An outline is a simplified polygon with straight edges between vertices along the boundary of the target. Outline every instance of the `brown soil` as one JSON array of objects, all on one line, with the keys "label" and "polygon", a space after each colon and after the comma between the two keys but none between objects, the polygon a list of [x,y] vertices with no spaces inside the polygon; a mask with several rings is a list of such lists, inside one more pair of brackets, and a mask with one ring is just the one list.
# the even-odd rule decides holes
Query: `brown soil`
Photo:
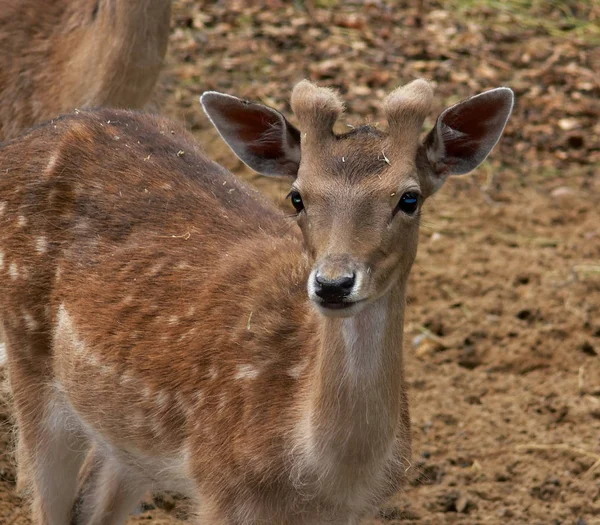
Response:
[{"label": "brown soil", "polygon": [[[285,111],[292,84],[304,77],[341,89],[349,105],[345,122],[378,121],[383,94],[418,75],[436,81],[439,110],[454,101],[490,87],[509,85],[516,91],[517,104],[503,140],[486,163],[474,175],[451,180],[426,206],[419,254],[413,272],[406,330],[405,351],[412,410],[414,451],[411,483],[384,508],[374,523],[471,524],[490,523],[591,525],[600,523],[600,146],[600,89],[597,73],[600,68],[600,7],[584,0],[557,3],[525,0],[509,2],[455,0],[441,4],[432,1],[322,0],[309,15],[303,2],[264,1],[209,2],[182,0],[175,2],[169,61],[154,106],[186,123],[213,157],[253,182],[280,203],[288,183],[255,177],[236,160],[204,118],[197,97],[206,89],[216,89],[267,103]],[[15,493],[8,395],[0,406],[0,500],[0,524],[30,524],[26,504]],[[147,503],[145,512],[131,520],[160,524],[175,523],[180,506],[174,498]]]}]

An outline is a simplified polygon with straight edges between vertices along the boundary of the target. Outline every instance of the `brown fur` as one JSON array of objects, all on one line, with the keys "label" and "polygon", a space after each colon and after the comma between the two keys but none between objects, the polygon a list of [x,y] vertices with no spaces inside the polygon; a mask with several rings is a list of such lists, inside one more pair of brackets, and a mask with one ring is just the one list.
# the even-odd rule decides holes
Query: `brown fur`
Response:
[{"label": "brown fur", "polygon": [[0,141],[14,137],[27,128],[77,108],[106,106],[111,107],[138,108],[144,105],[150,97],[165,55],[169,28],[171,0],[54,0],[47,2],[36,0],[0,0]]},{"label": "brown fur", "polygon": [[406,145],[407,150],[402,153],[410,157],[414,156],[418,145],[419,136],[424,120],[430,113],[433,99],[433,89],[428,82],[422,79],[418,79],[408,84],[400,87],[388,95],[384,102],[384,110],[388,120],[390,134],[393,136],[401,134],[404,140],[398,142]]},{"label": "brown fur", "polygon": [[[295,187],[301,192],[306,209],[297,217],[299,229],[252,189],[206,157],[183,129],[166,119],[107,109],[59,118],[0,148],[0,317],[6,335],[8,363],[19,428],[20,455],[30,466],[36,524],[122,523],[134,503],[148,487],[178,491],[199,499],[199,516],[204,524],[355,524],[401,486],[410,462],[410,425],[402,360],[402,337],[407,279],[417,250],[419,214],[391,213],[403,192],[417,192],[425,199],[437,186],[423,146],[410,158],[403,142],[415,143],[412,134],[382,133],[367,127],[331,137],[326,146],[305,142]],[[360,298],[352,315],[337,316],[323,310],[306,291],[317,266],[332,278],[354,265],[361,270]]]},{"label": "brown fur", "polygon": [[343,113],[344,107],[343,102],[337,93],[331,89],[317,86],[305,80],[298,83],[292,91],[291,102],[292,109],[298,120],[301,128],[307,137],[310,130],[310,135],[309,140],[313,140],[317,141],[324,140],[333,134],[333,126],[338,118]]},{"label": "brown fur", "polygon": [[[0,149],[0,200],[5,204],[0,218],[3,296],[1,306],[21,440],[34,465],[46,459],[35,454],[46,434],[40,421],[45,402],[60,405],[68,415],[71,446],[83,460],[88,426],[108,449],[132,458],[139,451],[150,457],[171,457],[187,446],[192,452],[185,468],[200,491],[214,501],[215,513],[231,515],[227,523],[252,523],[260,517],[279,523],[307,523],[319,516],[332,523],[347,513],[352,486],[340,502],[320,493],[320,486],[335,488],[296,465],[295,434],[306,392],[314,392],[314,402],[327,404],[331,394],[310,386],[317,378],[307,371],[323,368],[323,374],[341,358],[341,348],[331,354],[332,363],[322,362],[314,347],[325,329],[307,303],[305,285],[310,268],[299,236],[273,207],[242,183],[206,158],[178,126],[152,117],[106,110],[59,119]],[[389,400],[404,422],[397,427],[399,470],[385,475],[377,498],[367,497],[368,509],[396,488],[408,463],[408,424],[406,398],[393,396]],[[345,455],[338,458],[352,480],[358,467],[378,448],[371,438],[350,443]],[[249,362],[261,372],[256,378],[233,381]],[[353,403],[354,395],[328,380],[322,383]],[[400,363],[394,358],[388,371],[394,381],[402,382]],[[67,320],[61,320],[61,305],[66,305]],[[244,521],[247,511],[255,518]],[[175,483],[174,489],[190,490]]]}]

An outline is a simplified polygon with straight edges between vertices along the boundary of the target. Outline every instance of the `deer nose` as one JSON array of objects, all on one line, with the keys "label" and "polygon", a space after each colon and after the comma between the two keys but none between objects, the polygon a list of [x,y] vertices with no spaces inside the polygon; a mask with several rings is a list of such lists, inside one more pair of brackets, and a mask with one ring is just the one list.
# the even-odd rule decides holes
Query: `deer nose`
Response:
[{"label": "deer nose", "polygon": [[355,272],[350,275],[345,275],[335,278],[326,277],[319,273],[315,274],[315,294],[322,299],[326,301],[335,302],[340,301],[349,296],[355,284]]}]

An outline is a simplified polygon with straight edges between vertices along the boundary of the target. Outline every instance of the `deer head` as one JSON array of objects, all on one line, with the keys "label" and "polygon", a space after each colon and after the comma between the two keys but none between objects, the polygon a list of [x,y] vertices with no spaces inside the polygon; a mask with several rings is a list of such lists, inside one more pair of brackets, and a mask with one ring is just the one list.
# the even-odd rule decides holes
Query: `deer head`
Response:
[{"label": "deer head", "polygon": [[420,132],[425,118],[430,111],[433,95],[432,86],[424,80],[416,80],[391,92],[383,104],[389,127],[387,133],[367,125],[337,135],[332,128],[344,110],[340,97],[332,90],[316,86],[305,80],[294,86],[290,104],[300,126],[300,131],[275,109],[216,92],[207,92],[200,98],[204,110],[221,135],[237,156],[251,168],[262,174],[288,176],[294,179],[289,193],[311,262],[312,270],[307,284],[309,297],[323,315],[334,317],[350,317],[383,295],[398,282],[405,282],[416,254],[420,216],[423,202],[439,189],[448,176],[467,173],[477,167],[487,156],[500,138],[513,106],[513,92],[507,88],[497,88],[469,98],[443,111],[423,141]]}]

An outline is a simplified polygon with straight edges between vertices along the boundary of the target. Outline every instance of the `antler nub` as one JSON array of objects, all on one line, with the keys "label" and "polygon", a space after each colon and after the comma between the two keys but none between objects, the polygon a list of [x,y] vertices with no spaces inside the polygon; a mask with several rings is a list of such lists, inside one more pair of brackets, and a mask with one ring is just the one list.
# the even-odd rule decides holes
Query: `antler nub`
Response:
[{"label": "antler nub", "polygon": [[332,134],[334,125],[337,120],[344,110],[344,104],[338,93],[331,89],[316,86],[307,80],[303,80],[297,84],[293,89],[291,99],[291,107],[299,122],[302,133],[306,133],[309,136],[315,136],[319,138],[323,138]]},{"label": "antler nub", "polygon": [[398,88],[389,94],[384,102],[384,108],[388,121],[390,133],[394,134],[401,130],[404,135],[408,136],[412,134],[418,137],[420,131],[424,120],[431,110],[431,106],[433,98],[433,89],[429,82],[423,79],[417,79],[404,86]]}]

